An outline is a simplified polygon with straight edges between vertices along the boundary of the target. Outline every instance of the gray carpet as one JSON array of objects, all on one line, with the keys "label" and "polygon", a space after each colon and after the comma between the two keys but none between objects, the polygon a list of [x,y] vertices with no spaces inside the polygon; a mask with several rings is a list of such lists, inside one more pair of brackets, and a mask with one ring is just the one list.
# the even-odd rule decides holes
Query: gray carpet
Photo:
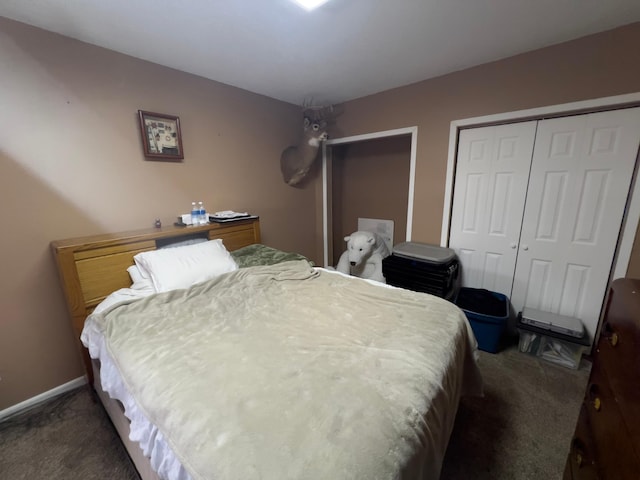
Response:
[{"label": "gray carpet", "polygon": [[485,385],[485,397],[468,397],[462,399],[441,475],[442,480],[495,480],[499,479],[548,480],[561,479],[570,444],[587,384],[591,363],[583,359],[579,370],[572,370],[543,361],[518,351],[516,344],[497,354],[481,352],[480,367]]},{"label": "gray carpet", "polygon": [[62,395],[42,405],[0,423],[0,480],[139,480],[138,474],[118,438],[116,431],[96,397],[90,393],[89,387],[85,386]]},{"label": "gray carpet", "polygon": [[[441,476],[442,480],[560,479],[589,373],[589,363],[584,361],[580,370],[575,371],[546,363],[518,352],[514,346],[498,354],[481,353],[480,366],[485,382],[485,396],[481,398],[466,398],[462,400]],[[138,476],[100,404],[94,402],[87,386],[68,393],[30,411],[0,423],[0,478],[10,480],[68,480],[83,479],[136,480]]]}]

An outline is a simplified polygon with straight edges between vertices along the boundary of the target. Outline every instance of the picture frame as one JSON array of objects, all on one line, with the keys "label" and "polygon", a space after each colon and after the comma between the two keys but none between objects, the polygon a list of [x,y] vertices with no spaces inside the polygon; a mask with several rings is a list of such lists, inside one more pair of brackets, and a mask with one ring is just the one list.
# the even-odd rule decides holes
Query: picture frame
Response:
[{"label": "picture frame", "polygon": [[160,113],[138,110],[141,135],[143,144],[144,156],[150,159],[162,161],[181,161],[184,156],[179,117]]}]

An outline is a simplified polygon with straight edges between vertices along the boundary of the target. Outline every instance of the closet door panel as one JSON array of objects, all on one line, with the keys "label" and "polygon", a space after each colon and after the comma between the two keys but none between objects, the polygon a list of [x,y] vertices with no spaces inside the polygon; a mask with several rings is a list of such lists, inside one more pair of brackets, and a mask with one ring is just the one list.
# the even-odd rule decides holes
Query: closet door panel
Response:
[{"label": "closet door panel", "polygon": [[521,238],[511,300],[517,312],[525,306],[581,318],[591,337],[595,334],[623,217],[637,155],[640,135],[640,108],[629,109],[545,120],[539,122],[524,213]]},{"label": "closet door panel", "polygon": [[485,288],[510,296],[519,238],[536,127],[536,122],[524,122],[515,124],[468,129],[460,132],[457,160],[449,246],[456,250],[462,266],[462,285],[475,288]]}]

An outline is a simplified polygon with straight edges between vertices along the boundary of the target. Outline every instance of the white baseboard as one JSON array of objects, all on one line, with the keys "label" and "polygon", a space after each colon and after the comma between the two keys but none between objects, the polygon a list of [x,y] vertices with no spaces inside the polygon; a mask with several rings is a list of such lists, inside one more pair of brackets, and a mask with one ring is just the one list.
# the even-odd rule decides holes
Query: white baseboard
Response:
[{"label": "white baseboard", "polygon": [[85,376],[82,376],[68,382],[43,393],[12,406],[0,411],[0,423],[10,417],[27,410],[67,392],[86,384],[87,380]]}]

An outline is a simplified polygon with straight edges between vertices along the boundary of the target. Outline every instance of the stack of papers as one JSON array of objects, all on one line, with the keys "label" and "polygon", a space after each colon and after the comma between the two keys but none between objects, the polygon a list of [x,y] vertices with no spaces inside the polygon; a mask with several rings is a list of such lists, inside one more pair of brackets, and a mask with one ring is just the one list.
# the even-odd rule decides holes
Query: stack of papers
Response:
[{"label": "stack of papers", "polygon": [[226,219],[233,218],[244,217],[251,216],[246,212],[237,212],[229,210],[224,210],[226,211],[221,211],[210,214],[210,216],[219,219]]},{"label": "stack of papers", "polygon": [[189,213],[187,214],[181,214],[181,215],[177,217],[177,220],[176,225],[186,226],[188,225],[192,225],[192,221],[191,214]]},{"label": "stack of papers", "polygon": [[230,221],[246,219],[253,218],[258,218],[246,212],[237,212],[229,210],[225,210],[209,214],[209,220],[213,222],[221,223]]}]

